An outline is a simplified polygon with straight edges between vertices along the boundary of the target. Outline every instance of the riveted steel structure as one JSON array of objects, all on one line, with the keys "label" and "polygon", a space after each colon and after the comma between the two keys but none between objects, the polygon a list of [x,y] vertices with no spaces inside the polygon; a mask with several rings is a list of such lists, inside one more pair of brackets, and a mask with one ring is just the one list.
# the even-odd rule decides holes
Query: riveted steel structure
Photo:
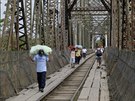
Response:
[{"label": "riveted steel structure", "polygon": [[48,42],[49,42],[51,47],[56,47],[56,36],[57,36],[55,32],[55,30],[57,26],[55,26],[56,22],[55,15],[56,17],[56,9],[55,4],[55,0],[49,0],[48,3],[49,7],[48,11],[49,17],[48,22],[49,20],[48,25],[48,30],[49,30],[47,34],[49,35],[49,36],[48,40],[49,38]]},{"label": "riveted steel structure", "polygon": [[135,27],[134,29],[134,17],[135,15],[134,10],[135,6],[134,4],[134,0],[120,0],[122,1],[117,0],[116,1],[112,1],[112,27],[111,42],[112,42],[111,46],[116,47],[118,47],[120,49],[132,50],[133,51],[135,50],[134,31]]},{"label": "riveted steel structure", "polygon": [[[32,26],[33,32],[32,30],[33,39],[36,41],[33,43],[44,44],[45,44],[53,48],[60,48],[60,46],[63,42],[59,41],[61,40],[59,33],[60,35],[59,30],[62,30],[59,28],[60,22],[58,18],[60,18],[59,16],[60,10],[59,5],[60,7],[60,2],[57,1],[59,0],[35,0],[34,10],[33,15],[33,21]],[[57,47],[58,45],[59,47]]]},{"label": "riveted steel structure", "polygon": [[127,49],[128,48],[127,43],[128,39],[127,30],[126,24],[127,26],[127,0],[122,0],[122,46],[121,44],[122,49],[126,48]]},{"label": "riveted steel structure", "polygon": [[15,49],[20,50],[27,50],[29,48],[28,45],[27,31],[26,28],[26,21],[25,17],[24,8],[23,0],[8,0],[7,2],[6,11],[6,15],[5,17],[3,30],[2,35],[2,48],[5,50],[11,50]]},{"label": "riveted steel structure", "polygon": [[37,44],[41,43],[39,41],[39,37],[40,35],[38,34],[41,34],[42,18],[41,19],[42,15],[41,12],[42,8],[42,4],[41,0],[35,0],[34,5],[33,15],[32,26],[32,33],[31,31],[32,35],[33,38],[32,38],[34,42],[35,43],[39,43]]},{"label": "riveted steel structure", "polygon": [[[58,0],[33,0],[35,1],[29,0],[7,0],[5,17],[4,22],[2,33],[1,47],[5,50],[27,50],[31,46],[37,44],[45,44],[53,48],[58,49],[66,49],[67,46],[71,44],[81,44],[84,46],[92,47],[91,46],[92,35],[100,35],[105,33],[108,37],[108,45],[115,47],[119,47],[119,49],[128,49],[133,50],[135,49],[134,26],[134,0],[118,0],[114,1],[110,0]],[[84,41],[89,39],[88,43]],[[32,6],[32,2],[35,4]]]},{"label": "riveted steel structure", "polygon": [[[100,30],[105,28],[101,28],[105,23],[108,16],[107,10],[110,14],[110,5],[108,0],[103,0],[99,1],[95,0],[94,1],[86,0],[33,0],[35,1],[29,0],[11,0],[13,1],[8,0],[7,6],[7,10],[3,30],[3,34],[1,34],[5,37],[2,39],[6,38],[8,43],[4,43],[4,41],[2,41],[2,47],[7,47],[7,49],[29,49],[30,46],[37,44],[45,44],[53,48],[58,49],[66,49],[67,46],[71,44],[81,44],[85,45],[85,38],[89,38],[87,40],[92,37],[90,33],[95,33],[96,31],[95,32],[96,27],[101,27],[97,29]],[[73,28],[74,27],[75,27],[77,31],[77,36],[74,34],[76,33]],[[25,2],[25,6],[24,8],[23,2]],[[32,2],[34,2],[34,6],[32,6]],[[15,41],[13,41],[13,38],[16,38]],[[90,32],[89,27],[91,27],[91,31]],[[10,34],[4,34],[8,32]],[[86,46],[90,46],[90,42],[89,45]],[[76,25],[73,24],[78,24]],[[13,42],[15,43],[14,45]]]},{"label": "riveted steel structure", "polygon": [[25,0],[25,14],[26,20],[26,24],[27,28],[26,26],[28,38],[31,40],[32,38],[31,32],[31,28],[32,14],[32,0]]},{"label": "riveted steel structure", "polygon": [[[131,45],[130,49],[134,51],[135,51],[135,18],[134,20],[135,14],[135,1],[133,0],[131,0],[127,3],[129,3],[129,9],[131,16],[131,20],[132,24],[130,23],[132,25],[129,25],[133,27],[131,28],[130,26],[130,29],[133,29],[129,32],[131,32],[131,38],[130,36],[131,40],[130,45],[131,43],[130,47]],[[131,8],[130,9],[130,7],[131,7]]]},{"label": "riveted steel structure", "polygon": [[[96,0],[90,1],[92,0],[87,0],[81,1],[83,0],[78,0],[77,4],[74,7],[72,11],[72,15],[73,23],[77,25],[72,25],[75,26],[76,26],[74,30],[74,33],[76,33],[74,37],[75,37],[76,40],[77,38],[76,42],[73,43],[76,44],[82,44],[82,45],[90,48],[92,44],[92,36],[95,35],[101,35],[108,34],[109,37],[110,26],[109,25],[111,9],[110,0],[109,1],[103,0],[99,1],[101,0]],[[83,31],[80,30],[81,27]],[[88,40],[88,42],[84,41],[87,40]],[[78,34],[79,33],[81,34]]]}]

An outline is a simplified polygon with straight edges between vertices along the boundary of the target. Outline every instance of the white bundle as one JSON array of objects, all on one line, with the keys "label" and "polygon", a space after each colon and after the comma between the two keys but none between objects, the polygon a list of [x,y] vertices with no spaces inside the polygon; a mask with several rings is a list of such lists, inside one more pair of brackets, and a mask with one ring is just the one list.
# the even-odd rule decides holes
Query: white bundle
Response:
[{"label": "white bundle", "polygon": [[46,55],[50,55],[48,54],[52,53],[52,49],[49,47],[45,45],[35,45],[37,46],[32,46],[30,50],[30,55],[34,55],[37,54],[40,49],[42,49],[45,53]]},{"label": "white bundle", "polygon": [[78,48],[82,49],[82,45],[75,45],[76,48]]}]

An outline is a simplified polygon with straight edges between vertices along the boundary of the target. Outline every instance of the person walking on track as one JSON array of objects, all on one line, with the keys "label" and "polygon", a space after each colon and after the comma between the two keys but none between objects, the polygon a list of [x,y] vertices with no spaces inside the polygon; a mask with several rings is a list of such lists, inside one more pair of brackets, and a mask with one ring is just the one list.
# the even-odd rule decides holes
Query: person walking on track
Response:
[{"label": "person walking on track", "polygon": [[100,67],[101,63],[101,57],[103,52],[102,52],[101,48],[97,48],[96,53],[95,51],[96,55],[96,56],[98,67]]},{"label": "person walking on track", "polygon": [[45,87],[46,81],[46,77],[47,67],[46,63],[47,65],[47,61],[49,61],[49,59],[47,55],[45,54],[43,50],[39,50],[37,55],[34,56],[33,61],[37,62],[36,63],[37,78],[38,83],[39,91],[43,92]]},{"label": "person walking on track", "polygon": [[82,50],[80,48],[76,48],[75,55],[75,63],[78,64],[79,64],[82,56]]},{"label": "person walking on track", "polygon": [[71,67],[74,67],[75,61],[75,48],[73,48],[71,49],[70,58],[70,63]]},{"label": "person walking on track", "polygon": [[85,60],[86,57],[87,49],[84,47],[82,50],[82,56]]}]

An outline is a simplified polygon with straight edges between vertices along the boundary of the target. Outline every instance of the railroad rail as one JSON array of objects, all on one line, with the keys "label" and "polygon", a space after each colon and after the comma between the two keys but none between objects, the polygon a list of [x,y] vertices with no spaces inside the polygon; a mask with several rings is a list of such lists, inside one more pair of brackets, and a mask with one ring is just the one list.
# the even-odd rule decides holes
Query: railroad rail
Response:
[{"label": "railroad rail", "polygon": [[42,99],[41,101],[76,101],[80,92],[81,89],[91,69],[95,61],[95,58],[93,54],[90,58],[77,68],[76,68],[74,72],[73,71],[71,75],[70,75],[61,83],[53,90]]}]

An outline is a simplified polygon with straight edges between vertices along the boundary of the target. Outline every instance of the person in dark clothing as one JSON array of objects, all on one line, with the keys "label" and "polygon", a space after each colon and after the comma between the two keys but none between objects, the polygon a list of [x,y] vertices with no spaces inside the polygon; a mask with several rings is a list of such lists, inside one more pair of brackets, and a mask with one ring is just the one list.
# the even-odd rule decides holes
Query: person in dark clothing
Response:
[{"label": "person in dark clothing", "polygon": [[103,52],[102,51],[100,48],[97,48],[96,52],[95,50],[96,56],[98,67],[100,67],[101,63],[101,57]]}]

